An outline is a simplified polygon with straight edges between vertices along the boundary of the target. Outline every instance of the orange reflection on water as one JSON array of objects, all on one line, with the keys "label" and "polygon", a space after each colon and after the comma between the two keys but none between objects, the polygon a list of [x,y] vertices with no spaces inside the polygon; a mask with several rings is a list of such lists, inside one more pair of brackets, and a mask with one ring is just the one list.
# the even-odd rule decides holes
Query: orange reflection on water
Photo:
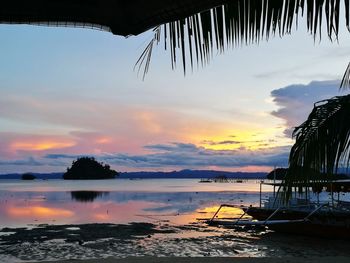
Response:
[{"label": "orange reflection on water", "polygon": [[38,206],[32,206],[30,207],[10,207],[7,209],[7,213],[11,216],[16,217],[20,216],[23,217],[29,217],[29,216],[41,218],[46,218],[57,217],[61,218],[73,216],[75,212],[69,211],[71,210],[57,208],[53,208]]},{"label": "orange reflection on water", "polygon": [[[237,207],[222,207],[218,215],[219,218],[229,218],[229,217],[233,218],[239,216],[243,214],[243,210],[241,208]],[[219,207],[220,206],[213,206],[209,207],[206,207],[200,210],[199,213],[204,214],[206,214],[212,216],[218,211]]]},{"label": "orange reflection on water", "polygon": [[44,224],[48,223],[52,224],[54,222],[59,224],[102,223],[125,223],[137,221],[150,221],[148,217],[138,216],[149,214],[143,210],[145,209],[158,207],[158,205],[151,202],[139,201],[131,201],[124,203],[97,201],[91,203],[71,202],[53,203],[47,200],[43,200],[44,204],[39,206],[35,200],[25,201],[25,205],[22,200],[9,200],[8,202],[1,204],[0,202],[0,223],[7,226],[14,225],[20,225],[30,223],[34,223]]},{"label": "orange reflection on water", "polygon": [[[102,192],[84,191],[78,195],[79,191],[65,192],[57,191],[53,186],[60,183],[55,181],[51,182],[43,181],[36,187],[34,183],[26,183],[28,188],[34,185],[36,189],[46,189],[52,187],[54,191],[44,191],[40,193],[36,191],[0,191],[0,226],[22,226],[28,224],[73,224],[96,223],[114,223],[147,222],[164,222],[183,225],[195,222],[199,219],[210,219],[219,208],[218,204],[225,202],[238,205],[233,208],[223,208],[218,218],[238,218],[243,212],[238,206],[252,203],[260,195],[246,191],[242,191],[243,187],[250,190],[260,185],[252,182],[232,184],[224,183],[200,183],[193,181],[173,181],[167,182],[160,181],[164,189],[189,190],[192,192],[144,192],[138,191],[126,192]],[[116,181],[116,189],[127,188],[129,181]],[[137,186],[155,185],[154,181],[136,181]],[[23,189],[26,185],[20,181],[18,188]],[[226,188],[231,190],[236,188],[240,191],[222,191]],[[211,192],[202,190],[211,187]],[[84,182],[77,182],[85,187]],[[114,181],[108,181],[112,186]],[[91,197],[85,195],[91,192]],[[64,183],[61,188],[67,187]],[[200,188],[202,191],[194,192]],[[216,193],[212,192],[214,188]]]},{"label": "orange reflection on water", "polygon": [[101,213],[97,213],[92,216],[97,220],[101,221],[102,219],[102,221],[105,220],[109,220],[110,218],[109,214]]},{"label": "orange reflection on water", "polygon": [[[105,222],[126,223],[143,219],[142,217],[138,217],[137,215],[146,214],[143,209],[152,207],[156,207],[154,203],[142,201],[130,201],[126,203],[100,202],[96,201],[94,203],[86,204],[75,204],[75,211],[79,211],[79,219],[88,222]],[[86,209],[86,205],[88,205],[90,209]]]}]

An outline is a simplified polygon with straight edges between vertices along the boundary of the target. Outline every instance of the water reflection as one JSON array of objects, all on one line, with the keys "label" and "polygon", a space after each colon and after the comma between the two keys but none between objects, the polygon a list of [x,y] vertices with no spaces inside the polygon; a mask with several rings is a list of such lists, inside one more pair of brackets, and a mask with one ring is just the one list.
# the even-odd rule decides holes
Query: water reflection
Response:
[{"label": "water reflection", "polygon": [[[168,180],[142,180],[138,181],[122,180],[104,180],[100,182],[82,181],[66,182],[62,180],[42,181],[33,182],[30,186],[18,180],[0,182],[0,227],[15,226],[25,226],[29,224],[74,224],[97,223],[108,223],[153,222],[166,222],[180,224],[187,224],[196,221],[196,218],[210,217],[218,205],[225,203],[240,205],[259,204],[259,193],[253,190],[259,186],[255,181],[241,184],[215,184],[205,185],[198,183],[198,180]],[[240,213],[239,208],[238,211],[232,211],[229,213]]]},{"label": "water reflection", "polygon": [[109,192],[93,191],[71,191],[71,199],[80,202],[93,202],[96,198],[106,196],[110,195],[109,194]]},{"label": "water reflection", "polygon": [[[51,192],[22,192],[0,191],[0,227],[15,226],[24,226],[30,224],[69,224],[102,223],[159,222],[166,222],[180,224],[187,224],[192,222],[196,222],[196,218],[210,217],[219,204],[228,202],[239,205],[243,203],[239,201],[244,200],[246,204],[251,204],[259,200],[259,195],[255,193],[229,192],[171,192],[167,193],[161,192],[111,192],[93,191]],[[241,213],[240,211],[230,211],[234,214]]]},{"label": "water reflection", "polygon": [[[92,243],[82,245],[56,240],[51,243],[35,241],[32,245],[26,245],[24,250],[23,243],[2,249],[4,253],[0,253],[0,262],[9,262],[7,256],[13,253],[18,257],[25,255],[23,260],[38,261],[49,260],[45,257],[68,259],[84,257],[100,258],[108,256],[120,257],[131,256],[261,256],[277,256],[294,255],[298,256],[311,255],[320,255],[320,251],[329,255],[348,255],[346,248],[347,244],[331,242],[332,246],[327,247],[328,243],[303,237],[296,239],[274,233],[263,236],[263,232],[254,232],[247,228],[235,231],[223,228],[205,227],[201,224],[188,224],[194,222],[199,218],[211,218],[221,203],[240,205],[258,205],[259,199],[259,193],[255,191],[252,183],[235,185],[231,184],[212,184],[204,186],[193,180],[189,180],[145,181],[127,181],[109,180],[101,182],[87,182],[37,181],[32,183],[31,187],[19,181],[7,183],[0,182],[0,229],[6,227],[19,227],[38,224],[61,225],[95,223],[105,223],[124,224],[134,222],[148,222],[153,223],[160,229],[176,229],[175,233],[169,233],[165,235],[156,234],[152,237],[140,238],[127,242],[117,239],[112,241],[108,238]],[[236,218],[243,214],[240,208],[223,208],[220,214],[220,218]],[[64,231],[69,232],[68,237],[75,239],[78,230],[64,227]],[[40,238],[46,238],[49,234],[42,232]],[[35,231],[44,231],[45,226],[41,226]],[[50,231],[58,231],[53,228],[46,228]],[[298,244],[292,247],[288,244]]]}]

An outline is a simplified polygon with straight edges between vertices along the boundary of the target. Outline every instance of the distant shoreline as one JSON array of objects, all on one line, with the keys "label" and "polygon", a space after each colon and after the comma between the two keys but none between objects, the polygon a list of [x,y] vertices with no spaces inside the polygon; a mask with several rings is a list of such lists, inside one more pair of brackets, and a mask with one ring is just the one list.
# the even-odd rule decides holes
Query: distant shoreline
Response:
[{"label": "distant shoreline", "polygon": [[[265,172],[230,172],[226,171],[204,170],[180,170],[182,171],[162,172],[121,172],[119,177],[117,179],[176,179],[209,179],[214,178],[218,176],[224,176],[228,178],[241,179],[266,179],[267,173]],[[63,173],[56,172],[58,173],[31,173],[38,179],[62,179]],[[13,173],[11,174],[0,174],[0,179],[21,179],[22,173]]]}]

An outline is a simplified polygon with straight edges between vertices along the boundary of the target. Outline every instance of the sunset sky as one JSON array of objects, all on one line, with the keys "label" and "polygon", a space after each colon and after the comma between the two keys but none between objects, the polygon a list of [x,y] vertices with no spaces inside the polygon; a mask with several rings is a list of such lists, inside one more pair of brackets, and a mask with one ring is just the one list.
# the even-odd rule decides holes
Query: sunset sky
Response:
[{"label": "sunset sky", "polygon": [[208,66],[194,70],[184,77],[181,67],[172,72],[169,55],[160,46],[154,54],[150,72],[144,81],[133,70],[134,63],[151,37],[150,31],[135,37],[123,38],[110,33],[85,29],[53,28],[29,26],[1,25],[0,62],[0,173],[25,172],[62,172],[77,156],[88,155],[110,164],[118,171],[164,171],[186,169],[212,169],[234,171],[269,171],[274,166],[286,166],[291,145],[291,129],[305,120],[315,101],[341,94],[338,89],[340,80],[350,59],[350,36],[343,25],[339,41],[330,42],[325,33],[321,42],[305,32],[305,25],[301,22],[298,30],[282,38],[277,36],[257,45],[245,46],[216,55]]}]

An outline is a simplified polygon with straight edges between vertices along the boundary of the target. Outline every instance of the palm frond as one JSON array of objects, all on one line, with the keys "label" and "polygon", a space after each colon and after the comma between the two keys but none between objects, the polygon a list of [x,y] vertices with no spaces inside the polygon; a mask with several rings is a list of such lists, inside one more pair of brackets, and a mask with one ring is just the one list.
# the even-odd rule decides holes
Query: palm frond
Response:
[{"label": "palm frond", "polygon": [[350,63],[349,63],[347,68],[344,74],[341,82],[340,89],[349,89],[350,87]]},{"label": "palm frond", "polygon": [[315,104],[314,108],[306,121],[294,130],[293,135],[297,140],[291,150],[289,160],[289,167],[285,182],[284,194],[287,200],[290,197],[293,185],[300,183],[320,182],[331,179],[333,175],[337,174],[341,164],[348,167],[350,158],[350,95],[345,96],[340,96],[319,102]]},{"label": "palm frond", "polygon": [[151,41],[147,46],[139,58],[134,67],[134,71],[137,67],[137,71],[138,75],[142,70],[143,74],[143,79],[144,79],[149,70],[152,54],[153,49],[155,42],[157,45],[160,41],[160,27],[158,27],[153,30],[154,34],[154,36]]},{"label": "palm frond", "polygon": [[[188,62],[192,69],[194,65],[203,66],[209,62],[215,52],[222,53],[228,48],[248,44],[257,43],[263,39],[269,39],[269,37],[277,34],[280,36],[291,33],[293,27],[301,16],[306,16],[308,30],[314,37],[321,36],[321,27],[325,23],[327,35],[331,40],[338,37],[340,13],[340,0],[231,0],[227,0],[226,4],[215,7],[179,20],[162,25],[156,29],[165,33],[162,36],[166,49],[170,51],[170,55],[173,69],[181,57],[185,74]],[[147,47],[147,50],[141,56],[147,59],[140,58],[138,62],[140,68],[148,69],[150,53],[154,49]],[[350,28],[349,0],[344,0],[344,4],[346,23],[346,27]],[[153,39],[150,44],[160,43],[160,39]]]}]

